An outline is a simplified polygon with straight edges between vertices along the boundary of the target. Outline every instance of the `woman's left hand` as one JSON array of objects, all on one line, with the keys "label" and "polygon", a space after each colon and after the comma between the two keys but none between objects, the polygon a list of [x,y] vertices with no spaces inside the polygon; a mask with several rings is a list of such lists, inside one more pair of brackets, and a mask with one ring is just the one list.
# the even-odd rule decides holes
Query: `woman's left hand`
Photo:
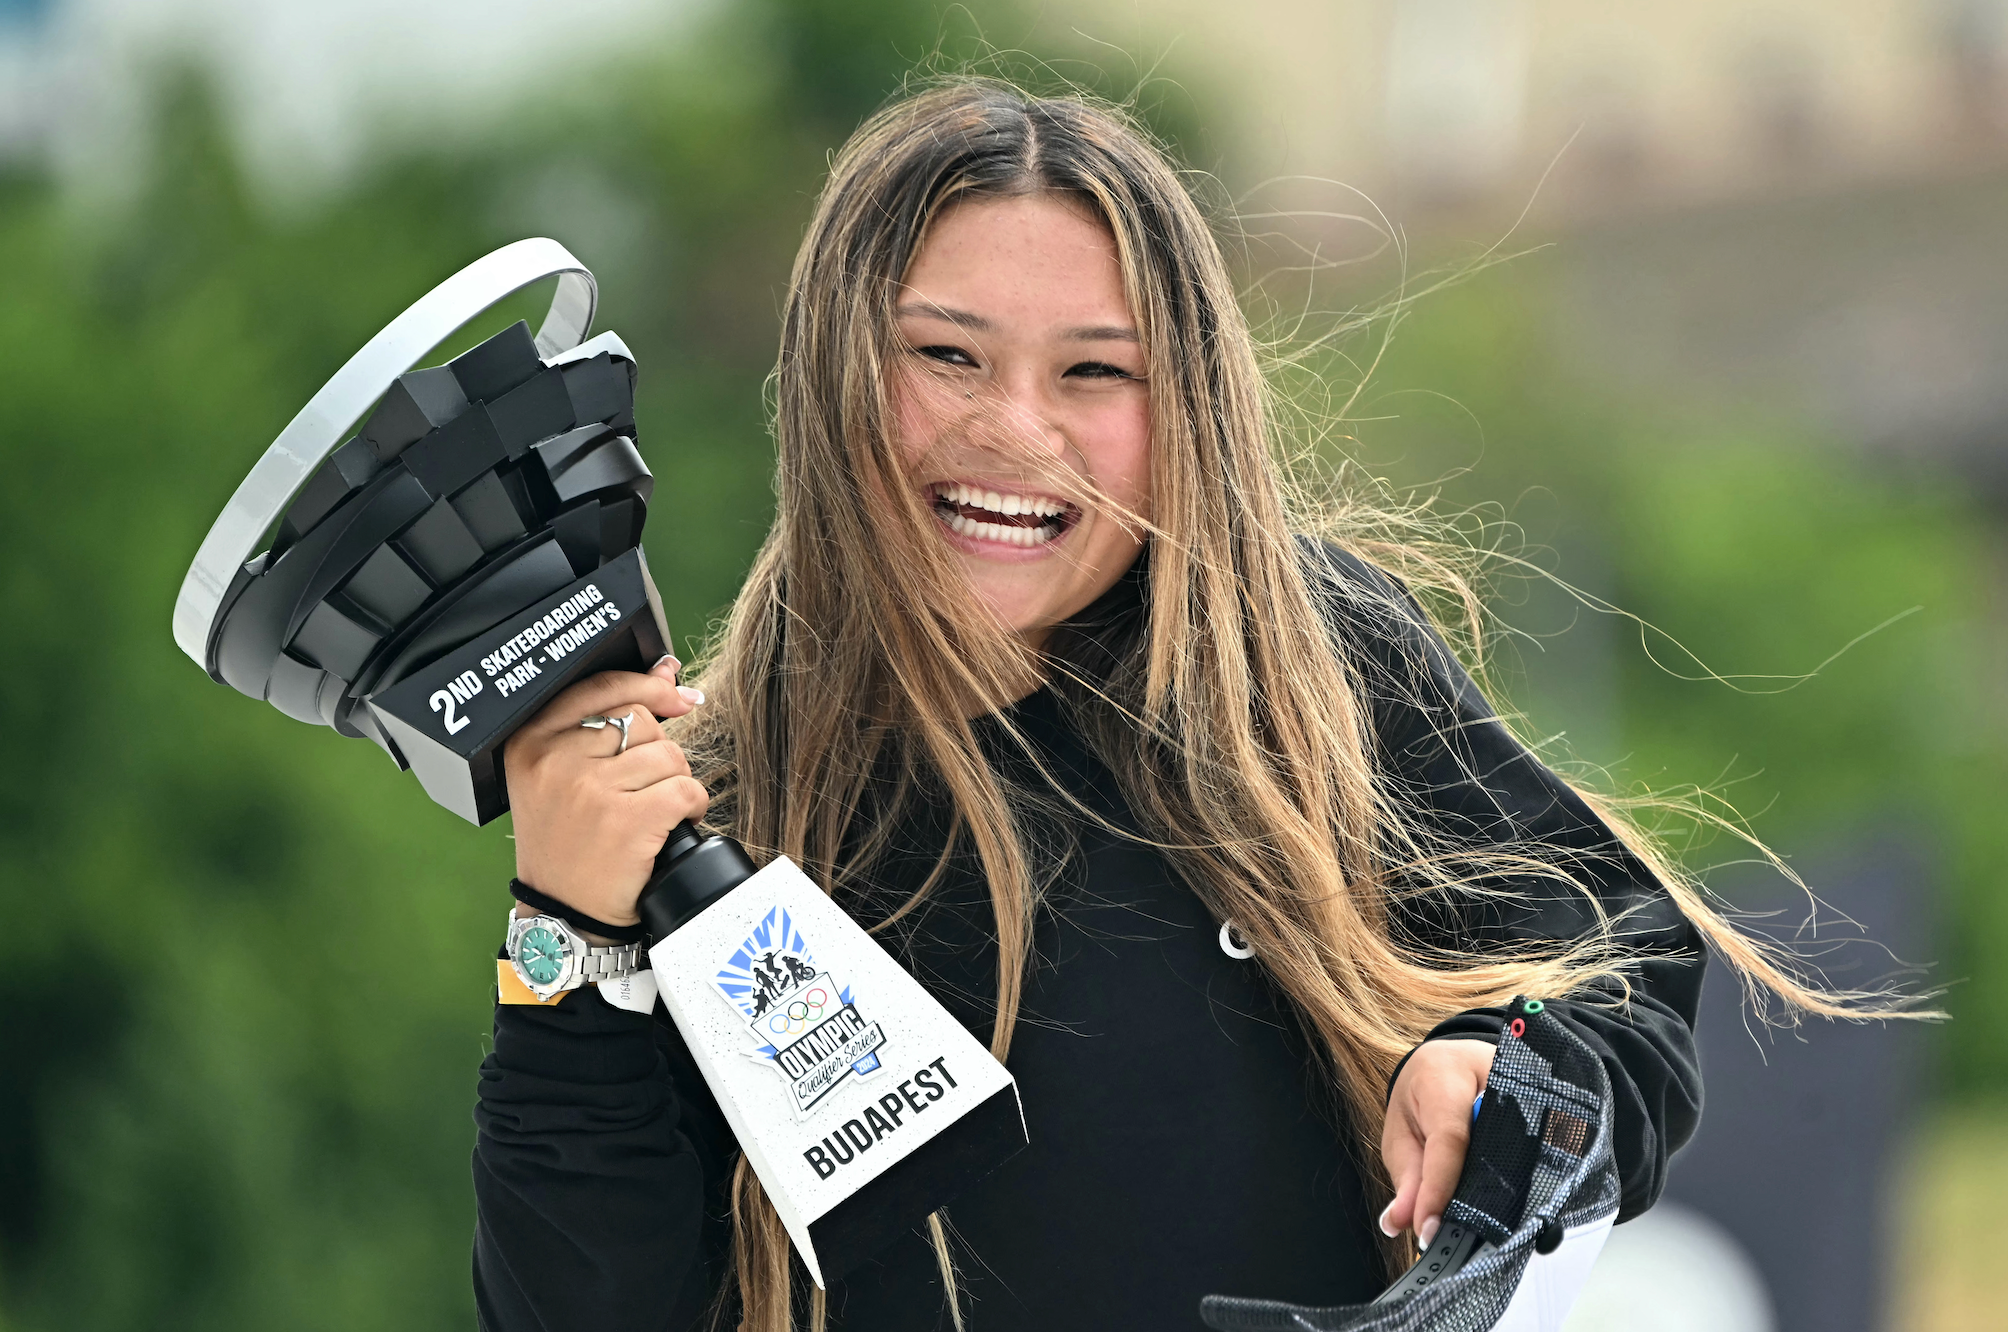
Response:
[{"label": "woman's left hand", "polygon": [[1484,1088],[1497,1048],[1483,1041],[1448,1038],[1426,1042],[1411,1055],[1395,1084],[1386,1115],[1382,1139],[1383,1161],[1396,1188],[1395,1197],[1379,1219],[1382,1231],[1390,1237],[1412,1228],[1425,1248],[1433,1239],[1459,1178],[1470,1136],[1473,1102]]}]

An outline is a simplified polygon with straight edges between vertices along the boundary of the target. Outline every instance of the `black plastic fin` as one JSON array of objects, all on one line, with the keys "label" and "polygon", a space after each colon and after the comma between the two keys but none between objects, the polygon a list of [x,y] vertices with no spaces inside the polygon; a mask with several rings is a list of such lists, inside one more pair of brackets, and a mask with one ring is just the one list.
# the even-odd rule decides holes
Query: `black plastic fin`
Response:
[{"label": "black plastic fin", "polygon": [[482,558],[483,549],[448,501],[443,499],[436,502],[395,541],[399,549],[433,584],[444,586],[464,573]]},{"label": "black plastic fin", "polygon": [[493,472],[481,476],[451,499],[454,510],[485,552],[492,553],[527,535],[528,529],[516,504],[501,479]]},{"label": "black plastic fin", "polygon": [[401,623],[420,607],[432,593],[432,586],[388,545],[378,548],[342,588],[343,594],[384,624],[394,626]]},{"label": "black plastic fin", "polygon": [[562,366],[565,384],[572,401],[575,421],[581,424],[610,422],[617,418],[631,419],[633,404],[632,381],[628,372],[628,363],[615,364],[608,353],[603,352],[591,358]]},{"label": "black plastic fin", "polygon": [[382,467],[367,444],[358,435],[337,448],[320,466],[292,502],[283,520],[275,547],[284,550],[319,523],[352,493],[368,483]]},{"label": "black plastic fin", "polygon": [[545,458],[547,473],[560,504],[567,504],[598,491],[620,489],[647,499],[653,496],[653,476],[630,439],[614,435],[588,450],[575,450],[566,458],[554,464],[541,445],[537,452]]},{"label": "black plastic fin", "polygon": [[527,322],[518,322],[451,361],[448,367],[457,380],[469,401],[488,402],[503,396],[544,369]]},{"label": "black plastic fin", "polygon": [[449,496],[506,459],[508,455],[487,408],[475,408],[408,448],[402,459],[415,478],[435,497]]},{"label": "black plastic fin", "polygon": [[320,694],[328,673],[288,653],[281,653],[274,663],[267,688],[267,701],[287,716],[316,725],[324,724],[319,705]]},{"label": "black plastic fin", "polygon": [[448,424],[466,411],[470,403],[450,369],[443,366],[407,372],[392,384],[371,415],[360,434],[380,461],[389,462],[433,430]]},{"label": "black plastic fin", "polygon": [[[292,653],[345,678],[354,678],[382,638],[374,629],[359,622],[327,602],[321,602],[308,616],[290,646]],[[288,660],[288,654],[281,653],[279,663]],[[280,668],[275,661],[275,672]]]},{"label": "black plastic fin", "polygon": [[550,523],[550,529],[556,536],[576,576],[583,576],[598,567],[602,561],[601,504],[596,500],[589,500],[555,516]]},{"label": "black plastic fin", "polygon": [[647,505],[640,497],[632,495],[601,503],[600,563],[609,562],[623,552],[640,544],[641,536],[646,519]]},{"label": "black plastic fin", "polygon": [[519,457],[530,446],[573,429],[575,422],[573,404],[560,369],[548,369],[535,376],[490,405],[488,410],[509,458]]}]

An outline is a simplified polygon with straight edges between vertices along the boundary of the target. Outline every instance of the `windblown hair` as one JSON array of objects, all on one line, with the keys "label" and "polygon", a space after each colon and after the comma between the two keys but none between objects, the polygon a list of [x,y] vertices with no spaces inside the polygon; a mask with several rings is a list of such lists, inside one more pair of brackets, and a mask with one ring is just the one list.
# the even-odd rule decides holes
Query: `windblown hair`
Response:
[{"label": "windblown hair", "polygon": [[[793,269],[773,390],[778,467],[776,519],[717,642],[695,672],[711,702],[674,732],[713,797],[709,821],[764,859],[785,853],[838,897],[869,872],[904,801],[932,791],[953,804],[954,839],[987,879],[999,944],[994,1053],[1010,1049],[1038,904],[1052,872],[1027,830],[1036,793],[1011,786],[985,755],[972,719],[995,713],[1065,666],[1041,656],[991,617],[969,613],[969,591],[896,439],[892,381],[905,349],[893,316],[901,284],[937,217],[961,202],[1049,193],[1088,209],[1111,233],[1149,369],[1151,488],[1148,549],[1142,635],[1131,658],[1093,686],[1096,743],[1147,831],[1219,919],[1232,921],[1295,1009],[1324,1060],[1370,1186],[1392,1193],[1377,1164],[1385,1085],[1398,1061],[1447,1015],[1524,995],[1563,996],[1625,974],[1612,929],[1526,956],[1420,954],[1389,927],[1398,893],[1461,888],[1531,873],[1569,882],[1569,867],[1533,846],[1486,858],[1435,842],[1377,772],[1362,681],[1335,640],[1320,598],[1353,597],[1383,620],[1413,612],[1366,586],[1324,585],[1292,533],[1321,528],[1363,558],[1475,607],[1471,586],[1365,503],[1308,514],[1294,506],[1257,349],[1215,234],[1163,151],[1119,112],[1078,98],[1039,99],[992,79],[954,78],[893,103],[866,122],[838,154]],[[1862,996],[1828,994],[1802,981],[1783,956],[1732,927],[1613,800],[1591,804],[1658,876],[1689,922],[1749,980],[1804,1011],[1855,1016]],[[733,1188],[739,1326],[747,1332],[792,1332],[797,1302],[786,1233],[742,1159]],[[962,1323],[940,1218],[933,1231],[957,1326]],[[809,1292],[809,1323],[822,1326],[822,1294]]]}]

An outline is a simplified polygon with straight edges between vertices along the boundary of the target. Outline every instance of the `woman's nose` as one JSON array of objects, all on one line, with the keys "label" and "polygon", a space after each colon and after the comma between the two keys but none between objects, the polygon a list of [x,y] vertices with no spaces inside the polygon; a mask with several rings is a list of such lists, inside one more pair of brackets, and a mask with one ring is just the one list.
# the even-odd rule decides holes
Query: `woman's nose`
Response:
[{"label": "woman's nose", "polygon": [[1067,447],[1066,436],[1058,421],[1057,405],[1045,386],[1033,375],[997,380],[998,404],[997,422],[1020,444],[1058,455]]}]

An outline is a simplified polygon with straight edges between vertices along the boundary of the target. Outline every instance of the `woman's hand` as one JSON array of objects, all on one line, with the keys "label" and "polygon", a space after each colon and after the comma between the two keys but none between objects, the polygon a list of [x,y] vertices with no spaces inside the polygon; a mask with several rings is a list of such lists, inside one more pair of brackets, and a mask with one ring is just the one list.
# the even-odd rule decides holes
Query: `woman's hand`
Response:
[{"label": "woman's hand", "polygon": [[1425,1042],[1410,1057],[1397,1080],[1390,1099],[1382,1137],[1383,1161],[1396,1187],[1396,1195],[1379,1220],[1382,1231],[1391,1237],[1411,1228],[1424,1248],[1433,1240],[1461,1172],[1471,1130],[1473,1102],[1485,1086],[1496,1048],[1482,1041],[1450,1038]]},{"label": "woman's hand", "polygon": [[[665,739],[656,718],[682,716],[703,700],[701,693],[676,686],[677,661],[667,656],[648,673],[604,672],[567,688],[509,739],[504,752],[505,775],[513,816],[518,879],[586,914],[616,925],[637,923],[636,903],[670,830],[682,820],[700,818],[708,806],[708,792],[695,780],[681,748]],[[593,715],[632,716],[626,749],[618,754],[619,729],[581,729],[580,720]]]}]

